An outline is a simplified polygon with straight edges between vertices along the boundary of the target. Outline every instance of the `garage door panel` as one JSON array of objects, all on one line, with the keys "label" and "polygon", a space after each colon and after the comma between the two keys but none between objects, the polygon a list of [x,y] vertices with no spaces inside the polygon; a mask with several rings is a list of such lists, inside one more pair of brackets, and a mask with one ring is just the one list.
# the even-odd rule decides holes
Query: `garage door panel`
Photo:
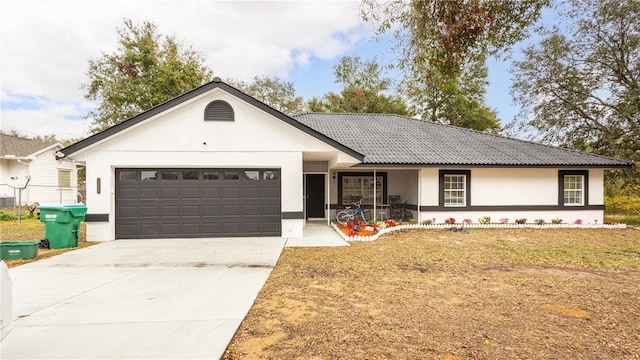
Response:
[{"label": "garage door panel", "polygon": [[217,188],[208,187],[206,187],[202,189],[202,198],[205,199],[218,199],[220,196],[220,188],[216,187]]},{"label": "garage door panel", "polygon": [[221,207],[220,205],[204,205],[202,208],[202,215],[205,216],[218,216],[222,214]]},{"label": "garage door panel", "polygon": [[156,236],[160,234],[160,224],[140,224],[139,227],[141,236],[148,236],[153,235],[151,236]]},{"label": "garage door panel", "polygon": [[264,198],[275,199],[280,199],[280,189],[278,188],[262,188],[261,198],[266,199]]},{"label": "garage door panel", "polygon": [[182,225],[182,234],[189,235],[193,235],[200,234],[201,232],[201,225],[198,223],[187,223]]},{"label": "garage door panel", "polygon": [[183,205],[182,208],[182,215],[185,216],[195,216],[199,217],[201,214],[199,205]]},{"label": "garage door panel", "polygon": [[177,205],[163,205],[161,208],[161,215],[164,217],[180,216],[180,207]]},{"label": "garage door panel", "polygon": [[249,215],[260,215],[261,211],[261,206],[257,205],[248,205],[244,204],[242,208],[242,214],[246,216]]},{"label": "garage door panel", "polygon": [[190,198],[195,199],[199,199],[202,197],[201,194],[201,189],[199,188],[182,188],[182,194],[181,194],[183,199],[188,199]]},{"label": "garage door panel", "polygon": [[[279,170],[229,169],[116,169],[116,237],[121,238],[204,237],[235,236],[276,236],[281,234],[281,204]],[[265,180],[267,171],[271,174],[268,178],[273,180]]]},{"label": "garage door panel", "polygon": [[252,198],[259,199],[260,197],[261,189],[258,187],[247,187],[243,189],[243,198]]},{"label": "garage door panel", "polygon": [[120,217],[123,218],[136,218],[138,215],[138,207],[136,206],[122,206],[120,209]]},{"label": "garage door panel", "polygon": [[177,187],[173,188],[162,188],[161,191],[161,198],[169,200],[170,199],[180,199],[180,189]]},{"label": "garage door panel", "polygon": [[225,216],[225,217],[230,215],[237,216],[241,215],[242,211],[241,213],[242,206],[238,204],[239,205],[224,205],[223,208],[223,216]]},{"label": "garage door panel", "polygon": [[118,190],[118,198],[123,200],[128,199],[137,199],[139,195],[138,190],[138,188],[130,188],[124,187]]},{"label": "garage door panel", "polygon": [[139,213],[140,217],[156,217],[159,215],[159,211],[157,206],[140,206],[139,209]]},{"label": "garage door panel", "polygon": [[241,188],[239,187],[224,187],[226,188],[221,188],[222,196],[222,198],[227,199],[240,199],[241,197]]},{"label": "garage door panel", "polygon": [[140,188],[139,195],[139,199],[158,199],[159,197],[159,189],[157,188]]},{"label": "garage door panel", "polygon": [[178,237],[180,234],[180,224],[178,223],[163,223],[161,226],[162,233],[168,236],[174,236]]},{"label": "garage door panel", "polygon": [[277,216],[279,217],[280,215],[280,209],[279,205],[267,205],[262,207],[262,214],[268,216],[268,215]]}]

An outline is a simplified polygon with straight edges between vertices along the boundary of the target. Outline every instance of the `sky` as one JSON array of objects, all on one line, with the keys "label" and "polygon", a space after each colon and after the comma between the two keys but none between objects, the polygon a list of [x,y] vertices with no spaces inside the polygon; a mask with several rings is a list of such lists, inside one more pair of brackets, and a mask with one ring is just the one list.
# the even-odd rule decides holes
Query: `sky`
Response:
[{"label": "sky", "polygon": [[[174,36],[202,54],[215,76],[225,79],[251,80],[255,76],[276,77],[294,84],[297,94],[306,100],[338,89],[332,67],[344,56],[359,56],[365,60],[374,58],[381,64],[392,62],[396,57],[391,49],[391,38],[376,39],[374,25],[361,21],[359,1],[225,1],[199,0],[0,0],[0,128],[7,132],[14,130],[29,136],[54,134],[60,139],[88,137],[91,120],[85,118],[94,105],[85,99],[82,85],[90,82],[86,75],[89,60],[117,50],[116,28],[123,26],[123,19],[131,19],[136,25],[149,20],[157,24],[159,33]],[[509,62],[490,60],[489,65],[489,86],[486,97],[488,105],[496,110],[504,125],[509,122],[518,110],[512,105],[508,87],[510,82]]]}]

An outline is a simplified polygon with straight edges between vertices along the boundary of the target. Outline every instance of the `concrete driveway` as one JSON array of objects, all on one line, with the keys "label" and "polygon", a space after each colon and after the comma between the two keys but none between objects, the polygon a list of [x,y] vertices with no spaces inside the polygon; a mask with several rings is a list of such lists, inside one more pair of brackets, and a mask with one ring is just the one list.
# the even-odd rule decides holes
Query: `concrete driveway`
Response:
[{"label": "concrete driveway", "polygon": [[130,359],[137,358],[162,359],[219,359],[276,264],[286,239],[278,237],[267,238],[173,239],[151,240],[120,240],[96,245],[40,261],[9,269],[13,282],[13,302],[14,328],[0,345],[0,359]]}]

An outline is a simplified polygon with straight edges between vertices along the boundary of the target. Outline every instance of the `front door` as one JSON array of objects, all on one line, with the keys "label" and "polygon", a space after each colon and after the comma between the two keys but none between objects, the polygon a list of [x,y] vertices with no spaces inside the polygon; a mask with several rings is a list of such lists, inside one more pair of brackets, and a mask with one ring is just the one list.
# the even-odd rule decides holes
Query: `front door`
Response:
[{"label": "front door", "polygon": [[325,218],[325,174],[306,174],[306,218]]}]

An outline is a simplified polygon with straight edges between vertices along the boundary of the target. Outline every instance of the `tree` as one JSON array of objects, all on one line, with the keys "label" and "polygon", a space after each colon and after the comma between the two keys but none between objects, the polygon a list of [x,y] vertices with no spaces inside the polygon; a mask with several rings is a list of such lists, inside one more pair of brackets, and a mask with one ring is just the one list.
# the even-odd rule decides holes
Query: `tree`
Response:
[{"label": "tree", "polygon": [[[575,0],[561,14],[570,22],[567,29],[562,31],[557,27],[547,30],[543,39],[525,50],[523,60],[514,62],[512,91],[516,102],[522,107],[519,117],[509,126],[514,129],[532,132],[545,142],[594,152],[599,154],[640,161],[640,28],[637,21],[640,16],[640,2],[633,0]],[[640,170],[636,169],[608,177],[610,181],[621,182],[640,190]]]},{"label": "tree", "polygon": [[382,70],[378,63],[374,60],[363,61],[360,57],[344,57],[334,67],[334,73],[336,77],[336,82],[342,84],[343,88],[339,94],[330,92],[319,98],[312,98],[308,103],[309,110],[317,112],[366,113],[390,113],[408,116],[413,116],[413,113],[401,97],[397,95],[390,95],[386,94],[392,84],[390,79],[382,76]]},{"label": "tree", "polygon": [[404,84],[404,89],[416,105],[414,105],[423,119],[472,129],[483,132],[498,133],[502,130],[500,122],[495,111],[489,108],[485,102],[487,68],[483,63],[473,62],[463,69],[464,70],[459,78],[454,80],[441,73],[436,67],[423,72],[423,76],[413,81]]},{"label": "tree", "polygon": [[[404,78],[400,85],[402,90],[417,107],[423,119],[470,127],[482,131],[498,131],[500,127],[495,112],[485,105],[484,96],[487,75],[485,61],[487,56],[502,55],[514,44],[526,37],[528,28],[538,20],[542,8],[549,4],[550,0],[437,0],[395,1],[382,4],[375,0],[362,0],[361,13],[364,20],[376,23],[379,35],[392,30],[397,42],[396,47],[401,55],[395,66],[404,71]],[[469,119],[473,116],[481,116],[481,119]]]},{"label": "tree", "polygon": [[88,76],[91,82],[82,86],[86,91],[85,98],[97,104],[95,109],[86,116],[93,119],[91,132],[97,132],[114,125],[205,83],[211,79],[212,71],[204,65],[204,58],[190,47],[181,43],[172,36],[160,36],[155,23],[147,22],[137,26],[127,19],[122,28],[117,28],[119,49],[110,54],[103,53],[101,57],[89,60]]},{"label": "tree", "polygon": [[305,107],[303,97],[296,96],[296,92],[293,83],[289,82],[284,82],[276,77],[261,77],[255,76],[250,83],[239,80],[229,80],[228,83],[242,91],[279,111],[289,115],[303,112]]}]

